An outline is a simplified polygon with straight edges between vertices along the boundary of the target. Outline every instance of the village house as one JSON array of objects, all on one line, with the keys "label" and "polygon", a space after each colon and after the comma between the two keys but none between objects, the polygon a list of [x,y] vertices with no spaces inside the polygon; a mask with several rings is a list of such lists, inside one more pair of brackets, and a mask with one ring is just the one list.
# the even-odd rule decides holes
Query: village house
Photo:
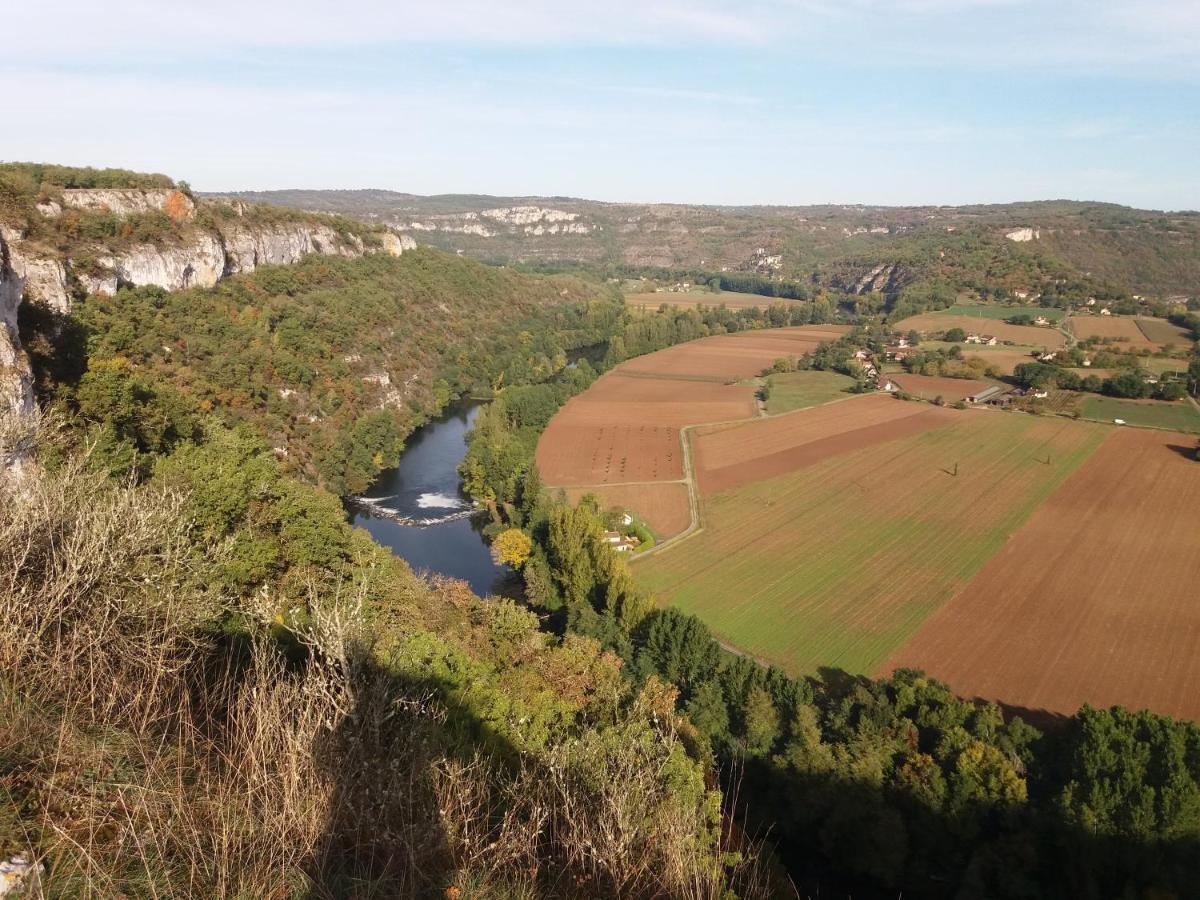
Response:
[{"label": "village house", "polygon": [[982,335],[980,338],[980,343],[984,345],[991,346],[997,346],[998,340],[995,336],[989,335]]},{"label": "village house", "polygon": [[637,546],[638,542],[631,538],[627,537],[616,531],[605,531],[605,539],[613,551],[620,553],[629,552]]},{"label": "village house", "polygon": [[1043,315],[1038,315],[1034,320],[1035,325],[1042,326],[1048,326],[1050,323],[1047,317]]},{"label": "village house", "polygon": [[1109,308],[1105,307],[1100,310],[1100,315],[1105,316],[1111,316],[1112,314]]},{"label": "village house", "polygon": [[1037,357],[1039,361],[1044,362],[1048,362],[1056,358],[1057,354],[1056,352],[1050,351],[1041,354]]}]

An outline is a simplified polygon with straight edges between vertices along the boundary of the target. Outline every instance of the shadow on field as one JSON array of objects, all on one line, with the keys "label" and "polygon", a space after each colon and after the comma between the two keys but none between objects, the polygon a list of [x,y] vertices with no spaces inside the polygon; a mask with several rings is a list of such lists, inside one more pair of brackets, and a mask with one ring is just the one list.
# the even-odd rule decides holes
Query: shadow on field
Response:
[{"label": "shadow on field", "polygon": [[1166,445],[1168,449],[1189,460],[1200,461],[1200,439],[1198,439],[1197,444],[1189,445],[1182,445],[1172,444]]}]

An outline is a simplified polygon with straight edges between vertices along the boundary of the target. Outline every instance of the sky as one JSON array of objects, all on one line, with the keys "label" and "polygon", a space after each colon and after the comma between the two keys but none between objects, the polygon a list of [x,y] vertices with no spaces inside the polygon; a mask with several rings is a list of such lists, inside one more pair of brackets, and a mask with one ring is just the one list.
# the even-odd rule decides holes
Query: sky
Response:
[{"label": "sky", "polygon": [[1060,198],[1099,200],[1155,209],[1200,209],[1200,0],[455,0],[238,0],[0,0],[0,27],[6,38],[0,60],[0,159],[114,166],[164,172],[207,191],[295,188],[384,188],[408,192],[575,196],[601,200],[727,204],[952,204]]}]

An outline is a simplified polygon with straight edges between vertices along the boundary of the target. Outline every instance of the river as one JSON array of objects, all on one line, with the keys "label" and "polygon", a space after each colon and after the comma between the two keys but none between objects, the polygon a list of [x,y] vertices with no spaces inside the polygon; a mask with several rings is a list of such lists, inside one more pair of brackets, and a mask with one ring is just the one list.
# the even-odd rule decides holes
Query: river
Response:
[{"label": "river", "polygon": [[478,401],[460,401],[449,406],[444,413],[415,431],[409,438],[397,467],[383,472],[354,506],[353,525],[366,528],[378,542],[409,562],[414,571],[442,574],[465,580],[477,595],[497,594],[520,596],[521,580],[505,566],[495,565],[480,531],[481,526],[468,498],[462,492],[457,467],[468,449],[465,438],[483,404]]},{"label": "river", "polygon": [[[457,468],[467,450],[466,436],[485,402],[460,399],[409,437],[397,467],[383,471],[366,493],[353,502],[352,525],[366,528],[378,543],[388,547],[419,573],[441,574],[465,580],[477,595],[497,594],[518,599],[523,597],[523,580],[505,566],[495,565],[481,531],[483,523],[464,492]],[[573,369],[583,358],[594,364],[603,359],[608,345],[603,343],[567,351],[567,366]]]}]

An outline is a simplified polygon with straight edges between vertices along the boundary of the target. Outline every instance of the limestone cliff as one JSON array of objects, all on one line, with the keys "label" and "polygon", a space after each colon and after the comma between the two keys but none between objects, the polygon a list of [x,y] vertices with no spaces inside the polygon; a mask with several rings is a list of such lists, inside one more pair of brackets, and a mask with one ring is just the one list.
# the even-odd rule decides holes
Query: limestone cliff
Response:
[{"label": "limestone cliff", "polygon": [[73,240],[66,250],[29,236],[30,220],[21,225],[0,223],[0,417],[32,415],[35,407],[29,362],[21,347],[17,322],[21,302],[41,303],[61,315],[69,315],[74,300],[91,294],[112,295],[122,286],[156,285],[170,291],[214,285],[223,277],[252,271],[262,265],[292,264],[311,253],[355,257],[376,251],[396,255],[417,246],[410,237],[364,227],[355,231],[334,220],[317,216],[271,220],[249,213],[241,206],[199,219],[194,201],[177,190],[123,190],[75,189],[61,191],[61,200],[39,202],[33,215],[53,219],[65,216],[64,209],[106,213],[123,218],[163,212],[177,224],[160,242]]},{"label": "limestone cliff", "polygon": [[6,242],[0,235],[0,420],[12,415],[25,416],[32,414],[34,407],[32,376],[28,360],[20,345],[17,322],[17,313],[24,289],[24,280],[14,272],[10,265]]}]

